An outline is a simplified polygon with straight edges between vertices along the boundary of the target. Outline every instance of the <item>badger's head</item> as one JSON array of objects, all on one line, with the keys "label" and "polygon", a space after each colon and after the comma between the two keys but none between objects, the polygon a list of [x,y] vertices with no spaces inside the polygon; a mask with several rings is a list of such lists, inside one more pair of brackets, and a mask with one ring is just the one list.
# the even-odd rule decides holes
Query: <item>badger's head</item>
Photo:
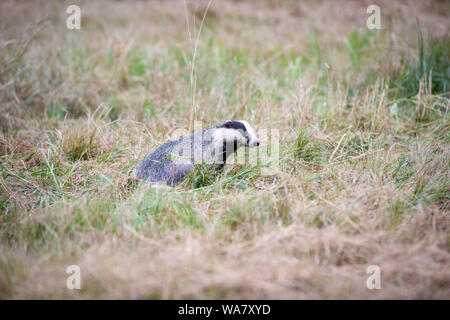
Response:
[{"label": "badger's head", "polygon": [[260,142],[255,133],[253,129],[247,121],[243,120],[228,120],[223,124],[217,127],[224,130],[221,134],[224,140],[228,142],[235,141],[238,143],[238,146],[242,146],[253,147],[259,146]]}]

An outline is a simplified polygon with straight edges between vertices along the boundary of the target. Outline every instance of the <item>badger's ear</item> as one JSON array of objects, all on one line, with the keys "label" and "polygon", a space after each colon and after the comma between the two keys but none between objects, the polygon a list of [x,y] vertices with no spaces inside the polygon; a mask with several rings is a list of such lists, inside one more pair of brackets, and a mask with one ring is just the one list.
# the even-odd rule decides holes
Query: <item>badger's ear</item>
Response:
[{"label": "badger's ear", "polygon": [[232,120],[228,120],[222,125],[226,128],[231,128],[232,126]]}]

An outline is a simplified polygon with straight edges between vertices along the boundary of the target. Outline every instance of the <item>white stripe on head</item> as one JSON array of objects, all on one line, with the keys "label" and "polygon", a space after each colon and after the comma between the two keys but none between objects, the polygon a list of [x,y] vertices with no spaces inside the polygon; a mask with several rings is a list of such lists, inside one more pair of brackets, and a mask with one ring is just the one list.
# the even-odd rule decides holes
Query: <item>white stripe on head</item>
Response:
[{"label": "white stripe on head", "polygon": [[214,142],[217,143],[223,143],[223,141],[230,142],[236,140],[239,142],[241,142],[243,138],[242,134],[239,130],[223,128],[219,128],[214,130],[212,134]]},{"label": "white stripe on head", "polygon": [[226,149],[227,147],[227,152],[230,151],[230,154],[236,150],[228,150],[228,148],[233,148],[233,142],[236,141],[237,143],[236,147],[238,148],[244,145],[246,140],[241,131],[235,129],[225,128],[214,128],[212,131],[212,143],[211,145],[212,149],[206,152],[213,155],[211,158],[217,163],[223,163],[224,141]]},{"label": "white stripe on head", "polygon": [[256,135],[253,129],[249,123],[247,121],[243,120],[239,120],[245,127],[247,131],[247,133],[250,139],[249,140],[249,147],[259,146],[259,140]]}]

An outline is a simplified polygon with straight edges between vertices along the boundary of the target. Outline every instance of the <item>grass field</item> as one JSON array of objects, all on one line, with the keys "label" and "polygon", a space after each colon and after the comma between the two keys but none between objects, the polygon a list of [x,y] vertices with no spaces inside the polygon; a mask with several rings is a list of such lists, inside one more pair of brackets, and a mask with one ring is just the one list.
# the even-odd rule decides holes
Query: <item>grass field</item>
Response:
[{"label": "grass field", "polygon": [[[152,299],[196,298],[311,299],[450,298],[450,204],[449,55],[450,3],[446,1],[375,1],[381,8],[381,30],[366,29],[367,7],[373,1],[213,1],[208,9],[208,1],[76,1],[81,9],[81,30],[66,29],[66,7],[74,2],[48,1],[0,1],[0,298],[101,298]],[[170,190],[152,189],[134,179],[134,165],[168,138],[175,128],[192,129],[195,120],[206,126],[223,123],[227,119],[247,119],[257,129],[278,129],[280,134],[278,169],[273,175],[263,175],[259,165],[230,165],[217,177],[192,178]],[[81,290],[66,289],[66,267],[77,264],[81,270]],[[381,290],[368,290],[366,267],[377,264],[381,271]]]}]

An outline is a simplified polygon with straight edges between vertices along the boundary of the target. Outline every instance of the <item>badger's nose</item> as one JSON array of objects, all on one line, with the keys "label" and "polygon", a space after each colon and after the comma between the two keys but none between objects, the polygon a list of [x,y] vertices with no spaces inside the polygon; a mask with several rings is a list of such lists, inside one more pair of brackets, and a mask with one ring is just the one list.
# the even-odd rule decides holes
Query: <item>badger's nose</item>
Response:
[{"label": "badger's nose", "polygon": [[258,146],[260,145],[260,141],[258,140],[256,140],[255,145]]}]

